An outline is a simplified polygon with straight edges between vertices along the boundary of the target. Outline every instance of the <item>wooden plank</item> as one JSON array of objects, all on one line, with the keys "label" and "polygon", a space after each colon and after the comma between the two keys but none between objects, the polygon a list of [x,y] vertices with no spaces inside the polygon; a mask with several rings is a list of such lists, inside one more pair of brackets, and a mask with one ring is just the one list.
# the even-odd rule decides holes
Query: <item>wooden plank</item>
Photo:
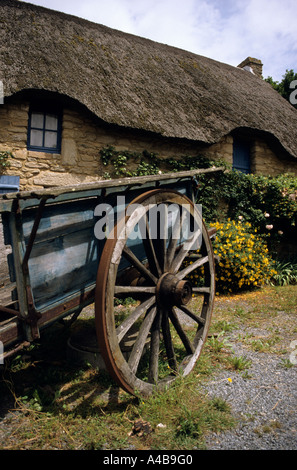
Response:
[{"label": "wooden plank", "polygon": [[10,193],[3,195],[3,199],[9,200],[17,198],[20,199],[29,199],[34,198],[39,199],[44,196],[55,198],[62,195],[80,192],[89,191],[105,188],[112,188],[130,186],[140,186],[146,183],[163,181],[165,180],[174,182],[186,178],[191,178],[201,174],[212,173],[225,170],[224,166],[216,168],[198,169],[188,171],[168,173],[164,173],[155,175],[150,175],[117,179],[105,180],[101,180],[97,182],[68,186],[61,188],[50,188],[42,190],[30,191],[24,191],[17,193]]},{"label": "wooden plank", "polygon": [[27,301],[25,287],[25,280],[22,271],[21,265],[24,253],[23,243],[21,239],[20,234],[16,227],[16,215],[13,213],[11,213],[9,222],[10,226],[11,239],[13,248],[14,261],[15,269],[16,283],[18,287],[18,297],[20,313],[25,318],[28,314]]},{"label": "wooden plank", "polygon": [[12,344],[18,340],[22,340],[23,339],[22,334],[22,329],[19,322],[17,318],[12,319],[8,321],[10,322],[6,322],[2,324],[0,323],[0,341],[6,346]]},{"label": "wooden plank", "polygon": [[[99,248],[101,244],[94,236],[94,225],[97,220],[94,216],[94,209],[98,201],[94,198],[89,198],[85,200],[65,202],[44,207],[28,263],[30,280],[30,284],[32,288],[35,305],[38,310],[57,302],[61,302],[71,294],[80,292],[88,286],[95,284],[99,255]],[[24,241],[28,243],[35,218],[36,210],[32,209],[25,209],[22,214],[22,233]]]},{"label": "wooden plank", "polygon": [[[83,200],[61,204],[46,206],[43,210],[42,216],[39,225],[34,244],[62,236],[68,233],[78,231],[95,225],[94,210],[98,202],[97,199],[93,199]],[[27,244],[33,226],[36,212],[34,209],[28,209],[23,211],[22,216],[22,227],[24,240]]]},{"label": "wooden plank", "polygon": [[12,294],[15,289],[16,285],[12,280],[9,269],[8,258],[12,257],[11,252],[12,252],[11,245],[6,245],[4,238],[4,233],[1,214],[0,216],[0,305],[9,305],[12,301]]},{"label": "wooden plank", "polygon": [[91,228],[71,233],[34,245],[29,262],[30,280],[37,309],[56,301],[61,301],[71,293],[79,292],[87,286],[95,282],[99,259],[98,246],[98,242],[94,237],[92,226]]}]

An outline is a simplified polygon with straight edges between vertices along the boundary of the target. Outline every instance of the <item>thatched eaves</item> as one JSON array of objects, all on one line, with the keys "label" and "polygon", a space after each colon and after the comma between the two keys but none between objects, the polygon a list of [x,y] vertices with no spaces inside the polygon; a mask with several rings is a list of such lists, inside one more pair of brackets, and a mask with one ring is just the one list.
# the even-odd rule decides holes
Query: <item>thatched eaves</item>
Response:
[{"label": "thatched eaves", "polygon": [[69,15],[14,0],[1,0],[0,11],[1,40],[0,47],[0,78],[3,82],[5,95],[10,96],[25,89],[39,89],[57,92],[80,102],[103,121],[123,127],[154,132],[167,137],[193,140],[208,144],[216,142],[223,136],[238,128],[247,128],[272,135],[290,155],[297,157],[297,111],[265,82],[249,72],[189,52],[125,33]]}]

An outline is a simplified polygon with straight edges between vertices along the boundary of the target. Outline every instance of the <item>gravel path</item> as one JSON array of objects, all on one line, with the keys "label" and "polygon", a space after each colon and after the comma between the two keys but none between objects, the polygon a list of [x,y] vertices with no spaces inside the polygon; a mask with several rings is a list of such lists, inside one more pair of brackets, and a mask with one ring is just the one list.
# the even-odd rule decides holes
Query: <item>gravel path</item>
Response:
[{"label": "gravel path", "polygon": [[251,360],[251,367],[244,373],[248,373],[248,378],[244,378],[244,374],[240,372],[229,372],[225,371],[215,376],[205,387],[209,397],[221,397],[231,405],[232,412],[239,422],[233,430],[218,434],[212,434],[207,437],[206,444],[208,450],[297,450],[297,364],[289,368],[283,366],[283,356],[248,351],[242,347],[240,343],[232,344],[233,353],[238,357],[243,356]]}]

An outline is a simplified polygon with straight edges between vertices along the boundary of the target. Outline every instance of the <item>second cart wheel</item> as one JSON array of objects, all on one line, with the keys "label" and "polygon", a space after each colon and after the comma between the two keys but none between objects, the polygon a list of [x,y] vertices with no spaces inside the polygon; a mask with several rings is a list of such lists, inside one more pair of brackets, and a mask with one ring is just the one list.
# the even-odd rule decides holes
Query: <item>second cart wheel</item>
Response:
[{"label": "second cart wheel", "polygon": [[[200,354],[207,337],[214,301],[215,285],[214,258],[211,244],[206,227],[196,206],[185,196],[173,190],[157,189],[149,191],[138,197],[128,206],[125,218],[117,224],[113,233],[107,238],[100,261],[97,276],[95,306],[96,329],[100,349],[108,371],[118,384],[129,393],[148,396],[157,388],[166,387],[180,375],[187,375],[193,368]],[[114,305],[117,298],[129,300],[129,306],[120,310]],[[193,276],[199,280],[198,287],[193,287]]]}]

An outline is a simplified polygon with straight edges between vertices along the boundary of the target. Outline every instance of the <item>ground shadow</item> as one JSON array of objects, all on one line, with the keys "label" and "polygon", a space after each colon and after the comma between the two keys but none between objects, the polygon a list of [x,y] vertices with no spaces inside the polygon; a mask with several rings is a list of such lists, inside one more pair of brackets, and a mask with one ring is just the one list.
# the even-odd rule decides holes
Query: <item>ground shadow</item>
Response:
[{"label": "ground shadow", "polygon": [[40,340],[16,356],[6,361],[0,373],[0,419],[4,418],[12,409],[18,409],[25,403],[28,407],[33,406],[43,411],[58,414],[74,413],[83,417],[104,414],[122,410],[137,399],[122,391],[114,382],[105,370],[99,370],[87,364],[76,364],[70,361],[67,352],[67,345],[72,329],[64,325],[56,323],[42,333]]}]

